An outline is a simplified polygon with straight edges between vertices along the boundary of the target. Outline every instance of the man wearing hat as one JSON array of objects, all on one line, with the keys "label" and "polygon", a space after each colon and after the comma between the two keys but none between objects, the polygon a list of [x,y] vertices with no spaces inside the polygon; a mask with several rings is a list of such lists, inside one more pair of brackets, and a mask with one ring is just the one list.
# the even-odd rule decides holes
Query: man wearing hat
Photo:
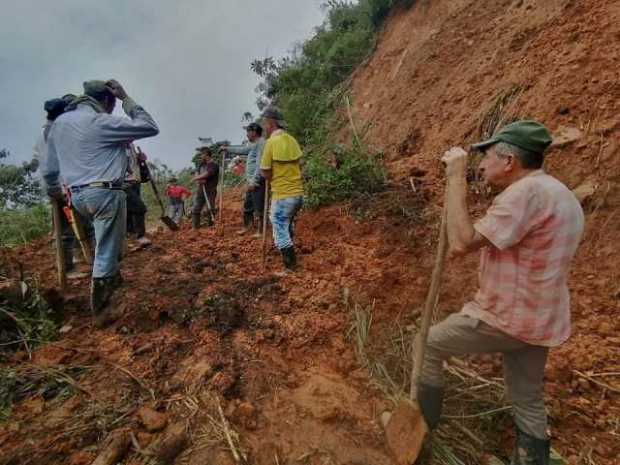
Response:
[{"label": "man wearing hat", "polygon": [[192,212],[192,228],[197,229],[200,227],[201,213],[208,199],[208,206],[211,210],[207,216],[207,225],[212,227],[213,223],[211,216],[215,208],[217,196],[217,191],[220,166],[213,160],[211,148],[205,146],[198,149],[200,154],[200,163],[197,170],[198,174],[191,180],[197,183],[197,189],[194,196]]},{"label": "man wearing hat", "polygon": [[[34,158],[37,162],[40,170],[44,170],[47,166],[47,139],[53,123],[65,110],[68,105],[76,96],[71,94],[67,94],[61,98],[56,98],[49,100],[44,103],[44,107],[47,117],[42,132],[37,141],[34,148]],[[76,268],[74,251],[76,246],[76,239],[73,231],[65,215],[60,215],[60,219],[62,235],[62,242],[64,251],[65,267],[67,279],[76,279],[88,276],[84,273],[79,272]],[[56,199],[62,207],[67,203],[64,194],[61,190]],[[92,227],[86,230],[87,239],[94,240],[94,232]],[[84,223],[77,212],[73,213],[81,223]],[[42,180],[42,188],[47,190],[44,180]]]},{"label": "man wearing hat", "polygon": [[[120,284],[119,258],[122,249],[126,224],[126,196],[121,188],[128,164],[127,151],[129,144],[135,140],[158,135],[158,126],[149,114],[129,97],[121,85],[115,80],[108,81],[89,81],[84,83],[84,95],[77,98],[67,107],[67,111],[55,121],[49,133],[48,144],[48,165],[42,172],[51,196],[57,195],[60,190],[59,174],[69,187],[74,208],[94,226],[96,243],[91,286],[91,306],[97,326],[102,326],[110,320],[108,304],[114,291]],[[123,103],[123,109],[129,118],[112,115],[118,97]]]},{"label": "man wearing hat", "polygon": [[447,225],[450,256],[456,257],[480,250],[479,289],[473,300],[465,304],[461,310],[431,328],[417,397],[427,424],[432,430],[440,418],[443,393],[442,363],[449,357],[473,353],[502,353],[506,390],[511,402],[517,433],[516,445],[511,463],[515,465],[542,465],[548,463],[550,451],[544,400],[543,377],[548,351],[566,341],[570,334],[569,290],[567,286],[570,264],[576,252],[584,228],[584,215],[578,200],[565,185],[543,171],[544,153],[552,140],[548,131],[542,124],[532,121],[519,121],[506,126],[490,139],[473,145],[473,149],[483,151],[483,158],[479,167],[480,175],[486,184],[502,189],[482,219],[474,222],[468,213],[466,174],[469,154],[461,148],[452,148],[443,157],[447,180]]},{"label": "man wearing hat", "polygon": [[296,257],[293,240],[294,236],[294,224],[295,218],[302,206],[304,194],[300,163],[302,155],[301,149],[296,139],[286,132],[286,124],[282,114],[277,108],[269,107],[262,114],[264,129],[269,137],[265,144],[261,160],[260,166],[263,177],[270,181],[272,198],[270,219],[272,223],[274,240],[276,246],[281,252],[284,265],[287,271],[293,270],[296,265]]},{"label": "man wearing hat", "polygon": [[171,177],[168,182],[165,193],[168,199],[169,208],[168,206],[169,217],[176,223],[179,224],[183,213],[185,200],[192,195],[190,191],[183,186],[179,185],[176,177]]},{"label": "man wearing hat", "polygon": [[254,122],[245,127],[247,136],[249,143],[245,145],[235,146],[224,146],[220,149],[233,154],[242,155],[247,155],[245,170],[245,176],[247,184],[247,190],[245,194],[243,210],[243,228],[238,233],[242,235],[249,231],[253,223],[255,214],[257,218],[257,231],[255,236],[260,236],[262,229],[262,222],[264,206],[265,186],[265,181],[260,172],[260,168],[261,157],[265,142],[262,136],[263,130],[259,124]]}]

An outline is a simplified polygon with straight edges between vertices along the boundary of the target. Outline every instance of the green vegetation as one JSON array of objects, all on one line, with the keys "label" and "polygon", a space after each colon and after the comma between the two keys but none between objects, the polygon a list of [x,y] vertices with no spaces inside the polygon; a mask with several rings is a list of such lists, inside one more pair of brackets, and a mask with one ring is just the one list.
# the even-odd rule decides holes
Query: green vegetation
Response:
[{"label": "green vegetation", "polygon": [[395,0],[361,0],[357,3],[334,0],[329,0],[323,5],[327,12],[326,20],[313,37],[299,46],[287,57],[277,62],[271,57],[254,61],[250,68],[263,79],[256,91],[260,93],[256,104],[261,109],[272,103],[281,108],[285,115],[290,130],[306,149],[306,164],[305,175],[308,187],[307,205],[314,207],[351,198],[358,194],[372,193],[383,189],[384,176],[380,157],[364,146],[363,141],[356,136],[353,145],[347,149],[333,146],[332,135],[341,123],[337,115],[345,100],[348,81],[354,69],[373,52],[377,32],[392,7],[398,4],[411,5],[413,1]]},{"label": "green vegetation", "polygon": [[0,296],[0,350],[14,350],[18,348],[22,348],[29,352],[38,345],[54,340],[57,336],[57,331],[62,318],[62,312],[53,310],[40,293],[38,283],[32,280],[6,280],[7,276],[2,276],[9,273],[0,272],[0,277],[11,286],[5,286]]},{"label": "green vegetation", "polygon": [[32,240],[49,233],[51,226],[51,216],[49,206],[42,203],[40,203],[29,208],[19,208],[12,210],[4,209],[0,209],[0,247],[13,247],[18,245],[22,245]]}]

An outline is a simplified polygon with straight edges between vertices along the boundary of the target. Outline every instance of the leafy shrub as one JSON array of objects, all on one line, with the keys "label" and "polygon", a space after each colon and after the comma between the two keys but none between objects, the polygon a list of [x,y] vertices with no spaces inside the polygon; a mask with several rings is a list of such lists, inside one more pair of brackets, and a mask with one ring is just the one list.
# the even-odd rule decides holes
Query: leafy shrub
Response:
[{"label": "leafy shrub", "polygon": [[381,191],[385,184],[385,172],[382,165],[380,154],[373,154],[355,143],[352,148],[337,147],[330,153],[315,154],[309,158],[304,168],[306,192],[306,205],[310,208],[315,208],[324,205],[354,198],[361,194],[368,194]]}]

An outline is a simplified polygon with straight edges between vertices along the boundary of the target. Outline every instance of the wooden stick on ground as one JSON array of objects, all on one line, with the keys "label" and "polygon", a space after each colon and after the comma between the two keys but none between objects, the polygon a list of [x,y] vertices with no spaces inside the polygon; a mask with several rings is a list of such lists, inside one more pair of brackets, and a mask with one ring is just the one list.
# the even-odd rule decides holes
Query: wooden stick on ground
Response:
[{"label": "wooden stick on ground", "polygon": [[113,435],[110,439],[102,452],[96,458],[92,465],[115,465],[122,460],[129,450],[131,443],[130,435],[126,431]]},{"label": "wooden stick on ground", "polygon": [[228,444],[235,461],[240,464],[245,463],[246,459],[242,452],[238,451],[233,441],[228,422],[225,417],[220,403],[218,398],[217,405],[220,418],[222,428],[226,438]]}]

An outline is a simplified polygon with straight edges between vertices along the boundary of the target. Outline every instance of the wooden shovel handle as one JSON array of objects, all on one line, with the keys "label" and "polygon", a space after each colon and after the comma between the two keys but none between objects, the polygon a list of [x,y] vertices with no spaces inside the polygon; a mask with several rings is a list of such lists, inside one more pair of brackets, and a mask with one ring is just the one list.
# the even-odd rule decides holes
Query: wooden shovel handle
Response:
[{"label": "wooden shovel handle", "polygon": [[433,312],[437,304],[442,272],[443,272],[448,243],[447,236],[447,202],[444,201],[437,252],[429,290],[427,296],[423,312],[421,326],[415,345],[414,362],[411,383],[411,397],[414,398],[415,389],[420,377],[423,365],[429,330],[432,318]]},{"label": "wooden shovel handle", "polygon": [[268,214],[269,203],[270,185],[269,180],[265,180],[264,208],[263,212],[262,235],[262,260],[263,268],[265,267],[266,255],[267,218]]},{"label": "wooden shovel handle", "polygon": [[62,239],[62,226],[61,219],[63,214],[61,204],[55,199],[50,199],[51,203],[56,252],[56,262],[58,274],[58,280],[60,289],[65,289],[67,284],[66,269],[65,252]]}]

